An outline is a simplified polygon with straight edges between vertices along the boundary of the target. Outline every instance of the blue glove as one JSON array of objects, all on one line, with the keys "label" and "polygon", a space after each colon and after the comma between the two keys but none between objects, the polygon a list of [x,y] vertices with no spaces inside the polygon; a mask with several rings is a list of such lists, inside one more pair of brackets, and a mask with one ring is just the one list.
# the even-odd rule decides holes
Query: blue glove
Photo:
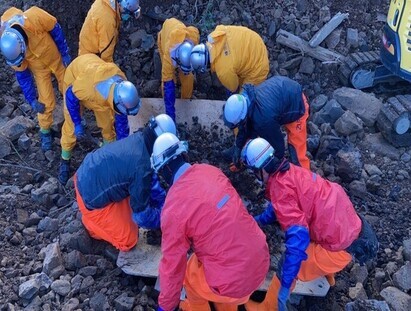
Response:
[{"label": "blue glove", "polygon": [[163,83],[164,100],[165,104],[165,110],[167,115],[169,115],[175,122],[175,84],[173,80],[169,81],[167,81]]},{"label": "blue glove", "polygon": [[71,61],[71,58],[69,54],[69,49],[63,32],[61,27],[59,23],[56,23],[54,27],[50,32],[50,34],[54,41],[62,57],[63,64],[66,68],[67,67]]},{"label": "blue glove", "polygon": [[116,134],[116,140],[120,140],[129,136],[129,132],[128,117],[125,115],[115,113],[115,122],[114,122]]},{"label": "blue glove", "polygon": [[157,309],[157,311],[164,311],[164,309],[159,306]]},{"label": "blue glove", "polygon": [[36,112],[37,113],[44,113],[45,111],[45,105],[37,100],[33,100],[30,104],[32,108],[32,110]]},{"label": "blue glove", "polygon": [[290,226],[287,230],[285,234],[285,242],[286,250],[281,259],[279,263],[277,271],[277,275],[281,282],[281,286],[289,289],[290,288],[300,269],[301,262],[307,259],[307,255],[305,252],[310,242],[309,232],[307,228],[299,225]]},{"label": "blue glove", "polygon": [[72,86],[71,86],[66,90],[65,99],[65,103],[68,111],[72,120],[75,125],[81,124],[82,120],[81,121],[80,108],[80,102],[79,100],[73,92],[72,90]]},{"label": "blue glove", "polygon": [[264,212],[259,215],[255,216],[254,218],[259,225],[259,226],[263,226],[274,223],[276,221],[276,217],[272,203],[270,202]]},{"label": "blue glove", "polygon": [[32,102],[36,100],[37,97],[36,90],[33,77],[32,76],[31,72],[28,68],[23,71],[17,71],[15,72],[16,78],[22,90],[24,95],[27,102],[31,104]]},{"label": "blue glove", "polygon": [[80,140],[85,138],[85,131],[83,126],[80,122],[80,124],[76,124],[75,127],[74,133],[77,139]]},{"label": "blue glove", "polygon": [[149,206],[148,206],[141,212],[133,212],[132,214],[132,218],[135,223],[140,227],[144,228],[145,229],[159,229],[160,227],[160,221],[161,209],[159,208],[153,208]]},{"label": "blue glove", "polygon": [[278,294],[278,310],[281,311],[287,311],[287,302],[289,295],[290,290],[289,289],[282,286],[281,287]]},{"label": "blue glove", "polygon": [[159,181],[157,174],[153,173],[152,176],[151,186],[150,205],[155,208],[159,208],[161,210],[164,204],[165,199],[166,197],[166,193],[164,189],[162,187]]}]

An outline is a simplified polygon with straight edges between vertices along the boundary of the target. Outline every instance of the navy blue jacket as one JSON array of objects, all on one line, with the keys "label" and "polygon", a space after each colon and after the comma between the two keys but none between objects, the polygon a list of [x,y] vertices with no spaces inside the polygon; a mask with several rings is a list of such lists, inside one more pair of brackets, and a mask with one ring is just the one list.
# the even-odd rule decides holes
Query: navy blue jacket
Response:
[{"label": "navy blue jacket", "polygon": [[108,204],[114,202],[118,202],[130,196],[130,204],[134,213],[141,212],[148,206],[151,192],[152,171],[150,163],[150,156],[152,152],[152,148],[155,138],[154,132],[146,127],[143,131],[137,132],[121,140],[113,142],[88,154],[79,168],[77,172],[77,186],[80,193],[87,208],[91,210],[103,208]]},{"label": "navy blue jacket", "polygon": [[280,76],[275,76],[256,86],[249,84],[244,85],[241,93],[249,98],[249,103],[246,121],[243,125],[239,127],[239,132],[236,140],[236,144],[239,148],[243,147],[248,139],[257,137],[261,137],[267,140],[275,150],[275,155],[279,158],[283,158],[285,149],[284,142],[284,138],[281,131],[280,126],[286,124],[294,122],[304,115],[305,109],[302,97],[302,88],[300,84],[286,77]]}]

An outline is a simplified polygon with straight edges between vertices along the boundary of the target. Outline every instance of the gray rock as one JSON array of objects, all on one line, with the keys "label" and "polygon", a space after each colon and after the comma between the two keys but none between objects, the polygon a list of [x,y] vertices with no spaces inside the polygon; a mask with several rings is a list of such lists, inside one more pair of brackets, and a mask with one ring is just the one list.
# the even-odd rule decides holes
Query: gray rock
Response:
[{"label": "gray rock", "polygon": [[354,300],[361,299],[368,299],[367,295],[365,291],[362,283],[357,283],[355,287],[350,287],[349,290],[349,297]]},{"label": "gray rock", "polygon": [[348,110],[335,122],[334,126],[337,132],[345,136],[348,136],[354,133],[356,133],[363,130],[363,122],[355,116],[355,114]]},{"label": "gray rock", "polygon": [[129,311],[133,309],[134,301],[135,303],[135,299],[136,298],[127,296],[127,293],[122,293],[121,295],[117,297],[114,301],[114,306],[116,310],[121,311]]},{"label": "gray rock", "polygon": [[143,88],[143,93],[144,91],[145,96],[153,96],[159,92],[160,88],[160,84],[161,84],[160,80],[156,80],[150,80],[146,82]]},{"label": "gray rock", "polygon": [[69,281],[65,280],[55,280],[51,285],[51,289],[55,292],[61,296],[65,296],[69,293],[71,289],[71,285]]},{"label": "gray rock", "polygon": [[336,172],[338,176],[342,178],[345,182],[351,182],[352,180],[359,179],[361,175],[361,172],[363,164],[361,158],[361,154],[358,149],[350,148],[346,150],[342,150],[338,151],[337,156],[337,163],[338,163]]},{"label": "gray rock", "polygon": [[109,310],[110,308],[107,296],[99,292],[97,293],[93,294],[95,295],[90,299],[90,307],[95,310]]},{"label": "gray rock", "polygon": [[[40,286],[39,288],[39,292],[42,294],[43,292],[43,294],[47,292],[51,285],[52,281],[45,273],[41,272],[36,276],[36,280],[37,280]],[[37,270],[34,266],[33,269],[33,270]]]},{"label": "gray rock", "polygon": [[403,241],[403,254],[404,260],[411,261],[411,239],[408,239]]},{"label": "gray rock", "polygon": [[362,266],[361,266],[357,263],[353,265],[353,267],[350,272],[350,281],[352,281],[354,283],[359,283],[364,284],[366,281],[368,277],[368,271],[366,265]]},{"label": "gray rock", "polygon": [[64,122],[64,118],[63,105],[55,105],[55,107],[53,111],[53,123],[51,127],[52,130],[57,133],[61,131],[62,126]]},{"label": "gray rock", "polygon": [[143,38],[141,46],[145,51],[148,51],[154,47],[155,41],[153,36],[149,34],[148,34]]},{"label": "gray rock", "polygon": [[310,57],[303,57],[303,58],[300,65],[299,72],[302,73],[311,75],[314,72],[315,66],[313,59]]},{"label": "gray rock", "polygon": [[10,117],[14,110],[14,105],[13,105],[9,103],[8,103],[1,109],[0,110],[0,117]]},{"label": "gray rock", "polygon": [[401,158],[399,159],[405,163],[408,163],[411,159],[411,155],[409,153],[405,152],[401,155]]},{"label": "gray rock", "polygon": [[11,120],[6,123],[5,125],[0,128],[0,134],[1,132],[4,136],[13,141],[18,139],[21,135],[27,131],[27,130],[34,129],[35,125],[33,121],[28,118],[21,116],[17,116]]},{"label": "gray rock", "polygon": [[59,227],[59,222],[57,219],[53,219],[47,216],[45,218],[40,221],[37,228],[38,232],[57,231]]},{"label": "gray rock", "polygon": [[71,270],[73,271],[79,268],[81,268],[85,266],[86,264],[86,259],[84,255],[80,252],[78,250],[74,250],[64,256],[65,262],[65,266],[67,270]]},{"label": "gray rock", "polygon": [[357,48],[359,45],[359,36],[358,31],[357,29],[349,28],[347,30],[347,38],[346,42],[348,47],[350,47]]},{"label": "gray rock", "polygon": [[91,276],[87,276],[89,277],[84,278],[81,284],[80,288],[80,292],[82,292],[83,293],[88,291],[89,289],[95,282],[94,278]]},{"label": "gray rock", "polygon": [[62,310],[63,311],[73,311],[77,309],[80,303],[78,299],[76,298],[71,298],[63,305]]},{"label": "gray rock", "polygon": [[60,235],[60,242],[63,248],[64,247],[68,247],[72,249],[78,250],[84,254],[89,254],[93,253],[92,246],[92,241],[87,232],[83,229],[77,232],[72,234],[70,233],[65,233]]},{"label": "gray rock", "polygon": [[382,175],[382,172],[376,165],[372,164],[365,164],[364,167],[365,171],[367,172],[369,176],[376,175]]},{"label": "gray rock", "polygon": [[30,216],[25,223],[25,226],[28,227],[34,226],[38,224],[41,220],[42,219],[37,213],[33,212]]},{"label": "gray rock", "polygon": [[18,145],[21,149],[26,150],[28,150],[31,145],[31,139],[26,135],[28,134],[24,133],[19,137],[18,141]]},{"label": "gray rock", "polygon": [[356,300],[356,301],[348,303],[345,307],[345,311],[390,311],[388,304],[384,301],[372,300]]},{"label": "gray rock", "polygon": [[366,134],[360,145],[362,149],[370,151],[374,153],[382,156],[386,156],[393,160],[398,160],[400,157],[400,152],[394,147],[385,140],[381,134],[382,133],[377,133],[373,134]]},{"label": "gray rock", "polygon": [[86,266],[82,268],[78,271],[78,275],[79,274],[85,277],[89,276],[93,276],[96,275],[97,271],[98,268],[95,266]]},{"label": "gray rock", "polygon": [[407,311],[411,310],[411,296],[394,287],[391,286],[384,289],[380,292],[380,294],[387,302],[390,307],[393,311]]},{"label": "gray rock", "polygon": [[392,261],[390,262],[388,262],[385,268],[385,272],[386,271],[388,275],[392,275],[393,273],[397,271],[398,267],[397,268],[397,263]]},{"label": "gray rock", "polygon": [[50,206],[52,202],[50,195],[52,195],[59,192],[59,183],[57,179],[52,177],[45,182],[43,184],[40,188],[31,191],[31,197],[34,201],[47,206]]},{"label": "gray rock", "polygon": [[331,15],[330,10],[328,6],[324,6],[322,7],[321,7],[319,15],[319,20],[323,22],[324,23],[328,22],[331,18]]},{"label": "gray rock", "polygon": [[11,147],[10,143],[8,139],[0,135],[0,159],[1,159],[11,154]]},{"label": "gray rock", "polygon": [[320,111],[325,105],[327,102],[328,98],[326,95],[322,94],[319,94],[312,102],[311,100],[310,107],[311,113]]},{"label": "gray rock", "polygon": [[59,277],[65,270],[59,244],[58,242],[54,242],[56,243],[49,244],[46,249],[45,252],[45,258],[43,262],[43,272],[47,274],[49,277],[54,278],[54,279]]},{"label": "gray rock", "polygon": [[221,19],[221,23],[224,25],[229,25],[233,24],[233,19],[228,15],[225,16]]},{"label": "gray rock", "polygon": [[314,113],[313,122],[318,125],[321,125],[325,123],[330,123],[332,126],[344,113],[344,111],[341,106],[336,100],[332,99],[326,103],[326,104],[320,111],[315,114]]},{"label": "gray rock", "polygon": [[410,290],[411,288],[411,262],[408,261],[405,265],[400,268],[393,276],[394,285],[406,291]]},{"label": "gray rock", "polygon": [[[38,296],[36,296],[24,309],[24,311],[37,311],[41,309],[42,303],[42,299]],[[42,308],[44,309],[42,310],[48,310],[46,309]]]},{"label": "gray rock", "polygon": [[18,294],[20,298],[27,300],[31,300],[39,291],[40,285],[37,279],[35,278],[33,278],[19,285],[19,292]]},{"label": "gray rock", "polygon": [[274,35],[276,32],[276,24],[274,20],[272,20],[269,25],[268,33],[269,37],[275,36]]},{"label": "gray rock", "polygon": [[129,36],[130,44],[131,48],[139,48],[141,45],[143,41],[143,40],[147,35],[146,31],[143,29],[141,29],[133,33]]},{"label": "gray rock", "polygon": [[323,135],[320,140],[320,145],[317,152],[316,157],[317,159],[321,160],[325,160],[329,156],[335,156],[346,144],[343,139],[339,137],[328,135]]},{"label": "gray rock", "polygon": [[300,56],[296,57],[294,57],[287,61],[280,63],[280,67],[283,69],[290,70],[298,67],[300,64],[302,60],[302,57]]},{"label": "gray rock", "polygon": [[380,111],[382,103],[379,99],[372,95],[352,88],[343,87],[338,89],[333,92],[333,96],[343,108],[352,112],[363,121],[365,125],[369,127],[373,126]]},{"label": "gray rock", "polygon": [[332,32],[331,33],[325,40],[325,42],[327,46],[329,49],[333,49],[339,44],[341,36],[341,29],[337,29]]},{"label": "gray rock", "polygon": [[367,188],[365,183],[361,180],[353,180],[349,185],[349,189],[351,194],[360,198],[362,198],[366,195],[367,191]]}]

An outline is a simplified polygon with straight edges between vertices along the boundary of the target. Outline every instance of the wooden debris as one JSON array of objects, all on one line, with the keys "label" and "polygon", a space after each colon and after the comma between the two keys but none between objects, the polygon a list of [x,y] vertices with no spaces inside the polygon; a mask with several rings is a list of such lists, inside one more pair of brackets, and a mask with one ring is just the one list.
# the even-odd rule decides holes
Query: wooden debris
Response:
[{"label": "wooden debris", "polygon": [[284,45],[293,49],[301,51],[301,52],[319,60],[325,62],[341,61],[344,57],[340,54],[321,47],[319,46],[315,48],[310,47],[308,42],[295,35],[284,30],[280,29],[277,34],[277,38],[276,39],[277,43]]},{"label": "wooden debris", "polygon": [[344,13],[338,12],[334,17],[323,26],[312,38],[309,42],[309,46],[313,48],[317,47],[318,46],[330,35],[332,31],[336,29],[349,15],[348,13]]}]

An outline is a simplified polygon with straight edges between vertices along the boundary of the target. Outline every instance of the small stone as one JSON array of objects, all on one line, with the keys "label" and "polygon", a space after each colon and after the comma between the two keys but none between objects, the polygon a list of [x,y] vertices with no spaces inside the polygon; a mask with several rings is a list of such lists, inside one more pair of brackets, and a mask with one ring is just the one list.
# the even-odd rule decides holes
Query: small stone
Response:
[{"label": "small stone", "polygon": [[26,117],[21,116],[17,116],[9,121],[3,126],[0,129],[0,131],[4,136],[13,141],[18,139],[21,135],[27,131],[27,130],[34,129],[35,125],[33,121]]},{"label": "small stone", "polygon": [[393,277],[394,285],[406,291],[410,290],[411,288],[411,262],[408,261],[405,265],[401,267],[398,271],[394,273]]},{"label": "small stone", "polygon": [[54,161],[55,160],[57,155],[55,151],[53,150],[49,150],[44,153],[46,159],[50,162]]},{"label": "small stone", "polygon": [[276,32],[276,24],[274,20],[273,19],[270,23],[269,27],[268,32],[269,37],[272,37]]},{"label": "small stone", "polygon": [[362,198],[366,195],[367,191],[367,188],[365,183],[361,180],[353,180],[349,185],[350,192],[354,195],[360,198]]},{"label": "small stone", "polygon": [[356,300],[356,301],[348,303],[345,308],[345,311],[390,311],[388,304],[384,301],[372,300]]},{"label": "small stone", "polygon": [[20,283],[19,290],[19,294],[18,292],[19,297],[23,299],[30,300],[38,293],[40,286],[39,282],[35,279],[37,278],[33,278],[21,284]]},{"label": "small stone", "polygon": [[96,275],[97,271],[98,268],[95,266],[86,266],[82,268],[78,271],[78,275],[79,274],[85,277],[89,276],[93,276]]},{"label": "small stone", "polygon": [[319,20],[323,22],[324,23],[328,22],[331,18],[331,15],[330,10],[328,6],[322,6],[319,13]]},{"label": "small stone", "polygon": [[[11,154],[12,149],[9,141],[7,138],[0,135],[0,159],[1,159]],[[0,133],[1,135],[1,130]]]},{"label": "small stone", "polygon": [[7,103],[6,104],[1,110],[0,108],[0,117],[10,117],[14,110],[14,105]]},{"label": "small stone", "polygon": [[398,267],[397,268],[397,263],[395,262],[388,262],[385,268],[385,271],[389,274],[387,275],[392,275],[393,273],[397,271]]},{"label": "small stone", "polygon": [[81,292],[83,293],[88,291],[88,290],[95,282],[94,278],[91,276],[87,276],[89,277],[84,278],[81,284],[80,291]]},{"label": "small stone", "polygon": [[65,296],[69,293],[71,289],[71,285],[69,281],[65,280],[55,280],[51,285],[51,289],[55,292],[61,296]]},{"label": "small stone", "polygon": [[65,270],[61,253],[59,243],[57,242],[48,245],[45,251],[45,258],[43,262],[43,272],[47,274],[49,277],[54,278],[54,279],[59,277]]},{"label": "small stone", "polygon": [[67,270],[76,270],[76,269],[84,267],[86,264],[86,259],[82,253],[77,250],[73,250],[65,256],[65,266]]},{"label": "small stone", "polygon": [[348,136],[354,133],[356,133],[363,130],[363,122],[355,116],[355,114],[348,110],[349,111],[345,111],[343,115],[335,122],[335,128],[338,133],[344,136]]},{"label": "small stone", "polygon": [[328,100],[328,97],[322,93],[315,98],[314,99],[310,104],[310,108],[312,112],[317,112],[321,110],[324,107]]},{"label": "small stone", "polygon": [[134,297],[130,297],[125,293],[122,294],[114,300],[114,306],[116,310],[121,311],[127,311],[132,310],[134,303],[135,299]]},{"label": "small stone", "polygon": [[145,96],[153,96],[157,94],[159,92],[160,88],[160,84],[161,84],[160,80],[154,79],[156,80],[150,80],[146,82],[143,88],[143,93],[144,91]]},{"label": "small stone", "polygon": [[99,292],[97,293],[93,294],[95,295],[90,299],[90,307],[95,310],[109,310],[110,308],[107,296]]},{"label": "small stone", "polygon": [[380,293],[381,296],[385,299],[392,310],[399,311],[407,311],[411,310],[411,296],[394,287],[390,286],[388,287],[383,289]]},{"label": "small stone", "polygon": [[63,305],[62,310],[63,311],[73,311],[77,309],[80,303],[78,299],[76,298],[71,298]]},{"label": "small stone", "polygon": [[155,41],[153,36],[149,34],[143,38],[141,46],[145,51],[148,51],[154,47]]},{"label": "small stone", "polygon": [[300,65],[299,72],[302,73],[311,75],[314,72],[315,66],[313,59],[310,57],[303,57],[303,58]]},{"label": "small stone", "polygon": [[357,29],[349,28],[347,30],[347,43],[348,47],[350,47],[357,48],[359,45],[359,36],[358,31]]},{"label": "small stone", "polygon": [[130,44],[131,48],[139,48],[141,45],[143,40],[147,34],[145,30],[141,29],[133,33],[129,36]]},{"label": "small stone", "polygon": [[404,163],[408,163],[411,159],[411,155],[408,153],[406,152],[402,154],[400,158],[400,160],[404,162]]},{"label": "small stone", "polygon": [[47,216],[45,218],[40,221],[37,228],[39,232],[56,231],[58,230],[59,226],[59,222],[57,219],[53,219]]},{"label": "small stone", "polygon": [[349,297],[354,300],[361,299],[368,299],[367,295],[363,287],[363,284],[359,283],[357,283],[355,287],[350,287],[349,290]]},{"label": "small stone", "polygon": [[352,281],[354,283],[359,283],[364,284],[366,281],[368,277],[368,271],[366,266],[361,266],[357,263],[353,265],[353,267],[350,272],[350,281]]},{"label": "small stone", "polygon": [[342,178],[345,181],[350,182],[356,179],[360,179],[363,164],[361,158],[361,154],[358,149],[354,148],[350,148],[346,149],[343,149],[337,152],[337,169],[336,171],[338,176]]},{"label": "small stone", "polygon": [[28,134],[24,133],[19,137],[18,141],[18,145],[21,149],[26,150],[28,150],[30,148],[31,144],[31,139],[26,135]]},{"label": "small stone", "polygon": [[403,252],[404,260],[409,261],[411,261],[411,239],[408,239],[403,241]]}]

